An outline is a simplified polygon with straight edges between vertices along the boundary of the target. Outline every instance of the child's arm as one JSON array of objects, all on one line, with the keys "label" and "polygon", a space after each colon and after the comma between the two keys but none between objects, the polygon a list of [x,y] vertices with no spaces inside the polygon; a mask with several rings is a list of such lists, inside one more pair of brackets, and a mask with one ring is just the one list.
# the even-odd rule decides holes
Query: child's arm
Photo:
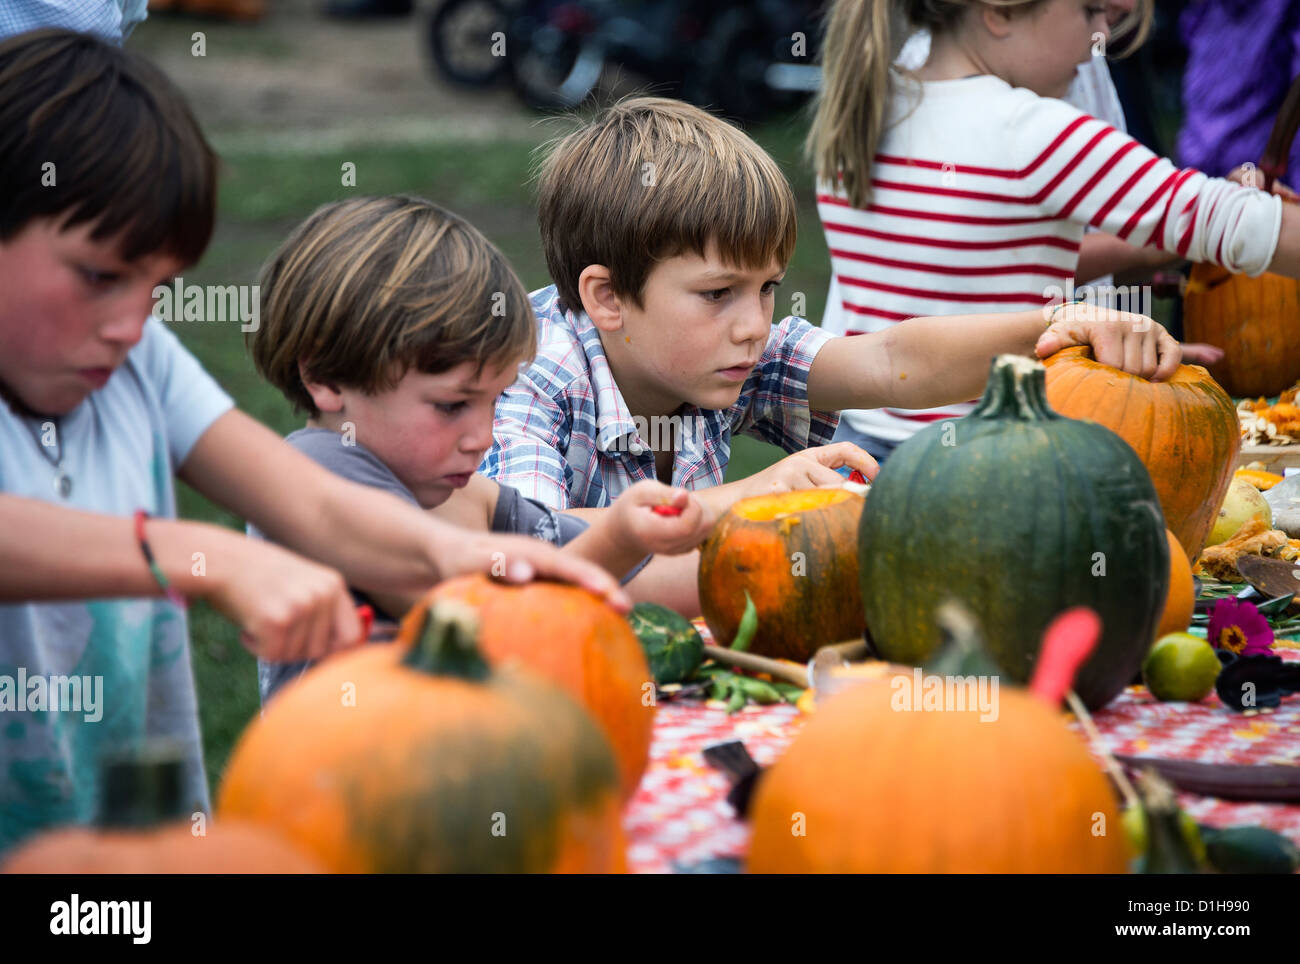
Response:
[{"label": "child's arm", "polygon": [[[255,639],[255,654],[275,660],[316,659],[335,649],[359,642],[361,627],[345,584],[338,573],[269,543],[253,540],[218,526],[167,519],[149,519],[145,524],[145,535],[156,562],[170,585],[187,598],[203,598]],[[145,560],[132,519],[80,511],[40,501],[0,493],[0,528],[6,535],[0,542],[0,602],[88,598],[150,597],[163,595]]]},{"label": "child's arm", "polygon": [[1146,277],[1155,270],[1182,262],[1182,257],[1151,246],[1140,247],[1128,243],[1106,232],[1096,231],[1085,234],[1080,245],[1078,261],[1075,271],[1075,284],[1082,285],[1106,275],[1115,275],[1117,283],[1122,283],[1124,276],[1136,274]]},{"label": "child's arm", "polygon": [[633,602],[653,602],[667,607],[689,618],[701,615],[698,587],[699,550],[674,556],[657,556],[625,586]]},{"label": "child's arm", "polygon": [[263,426],[239,411],[231,411],[214,423],[198,441],[178,474],[194,488],[255,524],[270,539],[338,569],[351,584],[367,592],[396,593],[420,592],[453,575],[471,572],[494,572],[515,583],[542,576],[573,582],[607,598],[614,606],[625,610],[630,602],[611,576],[594,565],[543,542],[525,537],[474,533],[448,525],[392,495],[342,479],[299,452]]},{"label": "child's arm", "polygon": [[819,351],[808,378],[809,407],[823,410],[884,407],[914,409],[937,407],[977,398],[984,389],[991,358],[1001,353],[1046,356],[1070,345],[1091,345],[1098,362],[1158,381],[1171,375],[1185,356],[1190,361],[1202,357],[1200,348],[1184,350],[1162,327],[1145,316],[1073,303],[1056,312],[1056,321],[1044,331],[1044,310],[988,315],[931,317],[906,320],[884,331],[834,339]]}]

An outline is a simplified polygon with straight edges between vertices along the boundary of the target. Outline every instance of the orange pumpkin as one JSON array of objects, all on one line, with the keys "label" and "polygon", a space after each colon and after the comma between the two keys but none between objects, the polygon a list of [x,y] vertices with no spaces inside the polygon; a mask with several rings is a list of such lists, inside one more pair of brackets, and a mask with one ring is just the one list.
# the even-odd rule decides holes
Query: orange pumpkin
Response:
[{"label": "orange pumpkin", "polygon": [[330,872],[611,872],[625,869],[616,763],[606,740],[587,713],[555,687],[532,678],[490,668],[476,647],[476,615],[466,607],[446,602],[425,612],[410,644],[374,644],[328,659],[285,688],[241,737],[225,773],[218,805],[218,815],[270,826],[320,860]]},{"label": "orange pumpkin", "polygon": [[747,869],[762,873],[1123,873],[1128,869],[1129,853],[1112,790],[1081,741],[1064,726],[1059,714],[1025,691],[1002,687],[996,692],[996,719],[982,722],[980,711],[914,709],[905,695],[915,680],[894,676],[888,681],[862,682],[820,704],[782,757],[760,778],[752,810],[753,834]]},{"label": "orange pumpkin", "polygon": [[859,585],[858,529],[864,503],[863,497],[845,489],[817,489],[741,499],[721,518],[701,548],[698,589],[702,613],[714,638],[725,647],[734,637],[745,609],[745,592],[749,593],[757,611],[757,631],[748,649],[753,653],[805,663],[823,645],[862,637],[865,625]]},{"label": "orange pumpkin", "polygon": [[1240,468],[1234,474],[1234,478],[1239,478],[1248,482],[1260,491],[1266,491],[1284,480],[1284,476],[1278,474],[1256,469]]},{"label": "orange pumpkin", "polygon": [[1166,529],[1170,553],[1170,575],[1169,588],[1164,609],[1154,639],[1158,639],[1170,633],[1185,631],[1190,624],[1195,604],[1194,582],[1190,564],[1182,547],[1172,532]]},{"label": "orange pumpkin", "polygon": [[1195,263],[1184,296],[1184,330],[1187,341],[1206,342],[1225,348],[1223,361],[1209,367],[1212,375],[1231,396],[1275,396],[1300,379],[1300,338],[1296,337],[1295,326],[1300,314],[1300,280],[1268,272],[1256,278],[1232,274],[1215,264]]},{"label": "orange pumpkin", "polygon": [[653,679],[643,650],[626,619],[592,593],[569,585],[538,581],[520,586],[505,585],[478,574],[450,580],[435,587],[404,619],[398,641],[409,645],[418,633],[428,606],[447,599],[465,603],[477,613],[480,624],[479,646],[493,665],[517,664],[554,683],[583,705],[605,732],[619,764],[624,800],[631,797],[648,764],[654,712]]},{"label": "orange pumpkin", "polygon": [[11,874],[296,874],[324,873],[324,868],[269,830],[245,823],[224,821],[214,822],[203,835],[195,835],[189,822],[149,830],[70,828],[45,834],[20,847],[0,868],[0,872]]},{"label": "orange pumpkin", "polygon": [[1238,417],[1232,401],[1201,366],[1183,365],[1165,382],[1152,382],[1096,362],[1087,346],[1072,346],[1045,359],[1047,399],[1054,410],[1069,417],[1094,421],[1114,431],[1136,451],[1152,478],[1168,526],[1191,563],[1199,556],[1213,525],[1234,471],[1241,443]]}]

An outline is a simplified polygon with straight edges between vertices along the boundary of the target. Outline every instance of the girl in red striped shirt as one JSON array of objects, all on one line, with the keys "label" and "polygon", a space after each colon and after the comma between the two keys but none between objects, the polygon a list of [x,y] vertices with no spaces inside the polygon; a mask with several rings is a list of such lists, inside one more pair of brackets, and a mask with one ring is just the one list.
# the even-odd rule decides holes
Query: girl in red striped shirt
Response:
[{"label": "girl in red striped shirt", "polygon": [[[837,334],[881,331],[912,316],[1002,312],[1058,304],[1070,296],[1084,255],[1091,276],[1174,258],[1211,262],[1254,276],[1268,270],[1300,277],[1300,209],[1253,188],[1177,167],[1118,130],[1056,98],[1064,97],[1079,64],[1105,50],[1115,5],[1092,0],[836,0],[830,11],[825,41],[823,83],[807,145],[819,178],[818,199],[840,301],[829,307],[824,327]],[[879,457],[930,421],[966,414],[969,404],[915,412],[881,410],[845,412],[838,437],[857,442]],[[919,70],[905,73],[894,64],[903,43],[919,27],[932,33],[929,58]],[[1125,298],[1114,307],[1150,315],[1149,298]],[[1150,18],[1150,0],[1139,0],[1134,13],[1143,33]],[[1087,225],[1100,230],[1084,239]]]}]

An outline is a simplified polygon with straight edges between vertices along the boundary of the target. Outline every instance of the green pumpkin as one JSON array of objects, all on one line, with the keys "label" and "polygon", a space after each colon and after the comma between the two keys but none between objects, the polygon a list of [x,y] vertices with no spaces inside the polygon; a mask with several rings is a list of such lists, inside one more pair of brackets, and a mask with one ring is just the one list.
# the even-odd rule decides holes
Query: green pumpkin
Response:
[{"label": "green pumpkin", "polygon": [[993,361],[986,391],[978,407],[965,418],[932,424],[899,446],[886,462],[866,502],[859,529],[860,583],[866,621],[873,644],[883,659],[914,665],[924,664],[941,641],[934,610],[949,596],[964,602],[983,628],[990,654],[1015,683],[1029,681],[1045,628],[1060,611],[1079,604],[1093,608],[1103,621],[1103,634],[1095,651],[1076,676],[1075,691],[1090,709],[1104,705],[1127,686],[1141,666],[1164,606],[1170,567],[1163,515],[1149,474],[1130,446],[1108,428],[1058,415],[1046,402],[1043,365],[1020,356],[1003,355]]},{"label": "green pumpkin", "polygon": [[643,602],[635,605],[628,615],[629,622],[644,650],[655,682],[659,685],[680,682],[688,678],[704,659],[704,643],[698,632],[691,623],[677,612],[659,604]]}]

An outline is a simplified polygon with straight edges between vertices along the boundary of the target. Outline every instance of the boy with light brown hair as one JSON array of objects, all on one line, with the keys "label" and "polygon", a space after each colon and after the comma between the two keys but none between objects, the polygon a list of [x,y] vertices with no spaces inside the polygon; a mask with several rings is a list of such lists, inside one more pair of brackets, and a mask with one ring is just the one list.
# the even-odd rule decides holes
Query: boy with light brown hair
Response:
[{"label": "boy with light brown hair", "polygon": [[[553,284],[530,295],[539,323],[539,356],[498,401],[493,446],[481,469],[486,475],[556,508],[602,507],[637,481],[651,478],[692,490],[715,513],[745,495],[841,482],[834,469],[847,465],[874,477],[876,462],[851,443],[830,444],[841,408],[930,408],[979,396],[991,357],[1006,352],[1044,357],[1071,344],[1090,344],[1099,362],[1162,380],[1176,369],[1183,352],[1163,328],[1144,316],[1072,304],[1020,312],[909,319],[885,332],[836,338],[793,316],[772,324],[775,297],[796,243],[796,209],[793,193],[775,161],[744,133],[699,108],[667,98],[638,97],[616,104],[554,145],[541,167],[538,220]],[[747,479],[722,485],[734,433],[754,435],[796,454]]]},{"label": "boy with light brown hair", "polygon": [[[711,520],[691,495],[651,480],[638,485],[589,522],[554,510],[475,473],[491,441],[495,400],[533,357],[536,347],[535,323],[524,287],[497,248],[465,220],[424,199],[406,196],[360,198],[325,204],[295,229],[263,268],[261,326],[245,335],[258,371],[308,416],[307,426],[286,436],[291,445],[342,477],[384,491],[469,530],[525,534],[549,541],[624,578],[632,598],[655,598],[690,609],[694,605],[695,573],[674,575],[677,585],[665,588],[658,576],[661,564],[640,565],[648,554],[688,552],[705,536]],[[372,592],[360,597],[390,621],[399,618],[418,597],[413,593]],[[261,663],[263,700],[311,663]]]}]

